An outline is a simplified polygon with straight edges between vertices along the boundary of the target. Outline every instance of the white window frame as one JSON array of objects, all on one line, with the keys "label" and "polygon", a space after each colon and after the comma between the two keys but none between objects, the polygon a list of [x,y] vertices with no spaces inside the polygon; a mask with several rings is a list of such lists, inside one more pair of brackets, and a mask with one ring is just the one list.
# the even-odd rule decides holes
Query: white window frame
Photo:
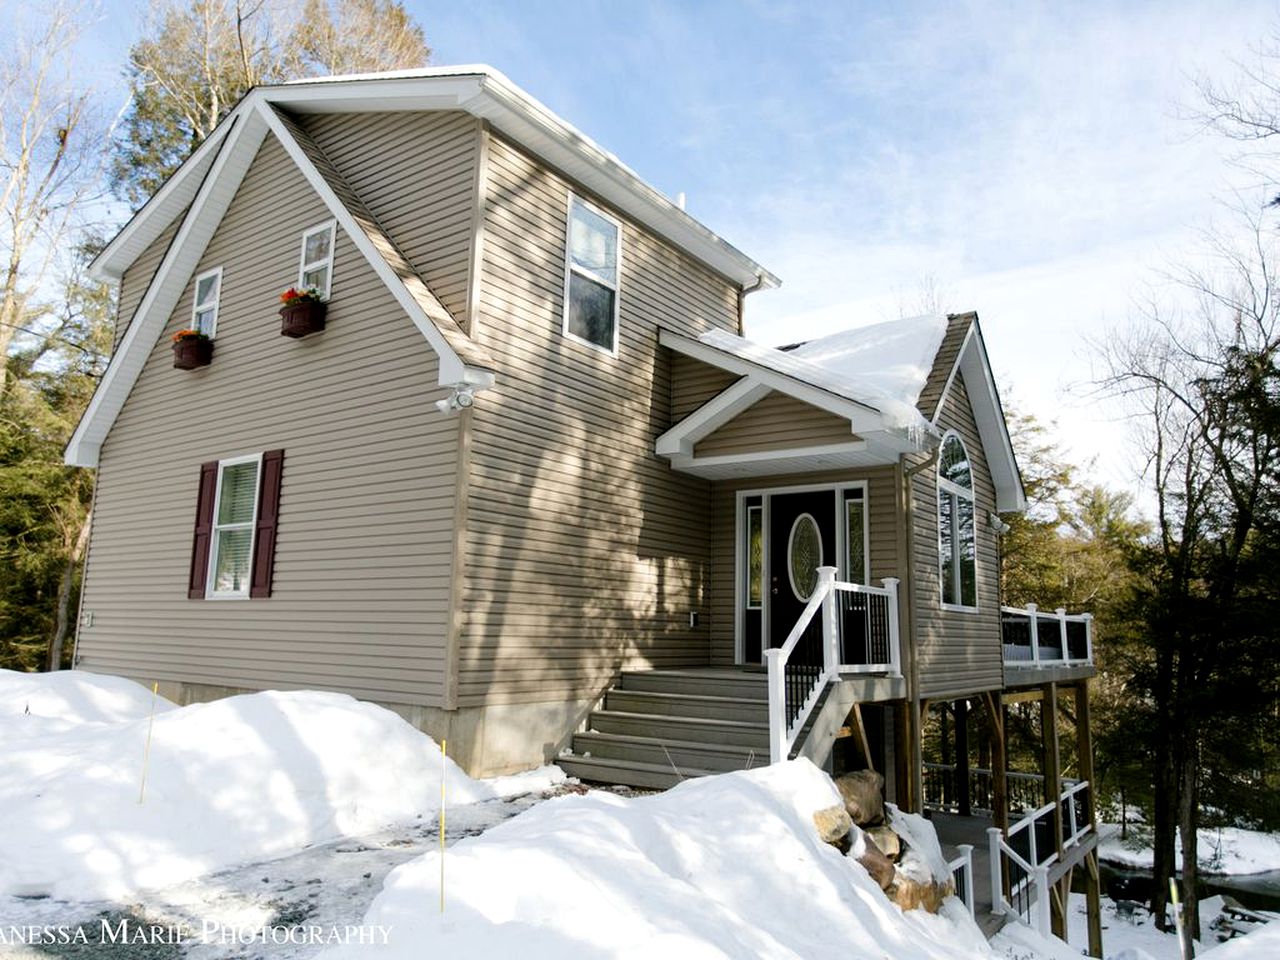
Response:
[{"label": "white window frame", "polygon": [[[621,222],[606,211],[570,190],[568,194],[564,254],[565,266],[563,290],[562,325],[562,334],[568,339],[614,358],[618,356],[620,337],[620,315],[623,250],[623,231]],[[573,266],[571,251],[571,224],[575,204],[579,204],[613,225],[617,232],[616,247],[615,281],[612,286],[590,272]],[[572,333],[569,328],[570,310],[570,281],[574,272],[590,281],[612,289],[614,294],[613,307],[613,341],[611,347],[606,347]]]},{"label": "white window frame", "polygon": [[[201,282],[211,277],[217,277],[216,291],[212,306],[212,318],[209,329],[205,334],[211,339],[215,338],[220,306],[220,300],[222,289],[222,282],[223,268],[219,266],[198,275],[195,279],[190,329],[200,330],[196,316],[203,310],[198,300]],[[209,309],[206,304],[203,309]]]},{"label": "white window frame", "polygon": [[[865,482],[861,484],[844,488],[839,491],[839,495],[844,505],[844,512],[840,518],[844,523],[843,535],[845,540],[842,559],[843,575],[846,581],[870,586],[870,539],[867,488]],[[862,514],[862,546],[863,568],[860,572],[861,579],[854,580],[853,571],[849,569],[848,516],[850,510],[855,503]],[[857,497],[847,496],[850,490],[858,490],[861,494]]]},{"label": "white window frame", "polygon": [[[967,445],[956,430],[950,428],[943,435],[939,443],[939,455],[936,473],[937,497],[935,516],[937,527],[939,600],[941,609],[951,612],[966,613],[979,612],[978,587],[979,564],[977,558],[979,529],[973,461],[970,456]],[[953,583],[955,595],[960,598],[962,581],[958,550],[960,525],[959,520],[958,499],[967,499],[973,507],[974,557],[974,605],[945,602],[943,584],[942,515],[942,496],[952,496],[952,539],[955,579]],[[941,447],[953,436],[960,444],[969,467],[971,487],[967,489],[942,477]]]},{"label": "white window frame", "polygon": [[[329,300],[332,285],[336,247],[336,219],[331,219],[304,230],[301,235],[299,261],[298,278],[295,288],[301,291],[306,289],[303,278],[308,271],[322,265],[328,265],[326,285],[321,292],[321,300]],[[329,232],[329,253],[327,258],[308,262],[306,258],[306,242],[309,237],[325,230]]]},{"label": "white window frame", "polygon": [[[249,599],[254,557],[254,537],[251,533],[256,529],[260,504],[262,453],[219,460],[213,508],[210,524],[210,551],[208,569],[206,577],[206,598],[218,600]],[[218,523],[223,474],[227,467],[252,462],[257,465],[252,518],[247,524],[241,523],[222,525]],[[243,591],[219,591],[215,590],[219,539],[218,532],[223,529],[242,529],[247,525],[251,532],[248,571]]]}]

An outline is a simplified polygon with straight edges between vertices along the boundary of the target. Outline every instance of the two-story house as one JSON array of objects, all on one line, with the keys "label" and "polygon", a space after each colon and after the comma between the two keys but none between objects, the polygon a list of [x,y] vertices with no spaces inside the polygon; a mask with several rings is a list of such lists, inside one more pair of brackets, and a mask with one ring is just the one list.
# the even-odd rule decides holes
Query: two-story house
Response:
[{"label": "two-story house", "polygon": [[[780,350],[743,339],[744,297],[779,281],[491,68],[461,67],[255,88],[96,258],[93,274],[119,284],[116,354],[67,450],[67,462],[99,470],[75,658],[79,667],[152,681],[181,703],[265,688],[336,689],[392,708],[438,739],[472,775],[498,774],[556,760],[582,778],[650,786],[802,754],[829,764],[836,743],[854,743],[856,760],[888,773],[888,795],[910,810],[926,802],[921,730],[930,704],[984,705],[999,721],[1007,696],[1055,698],[1064,683],[1087,705],[1088,620],[1001,609],[998,573],[1000,513],[1024,508],[1023,490],[976,315],[933,316],[869,326]],[[312,291],[302,328],[281,321],[279,296],[290,288]],[[1003,767],[990,770],[997,824],[1009,822]],[[947,774],[968,798],[968,760]],[[1046,770],[1044,794],[1057,802],[1059,773]]]}]

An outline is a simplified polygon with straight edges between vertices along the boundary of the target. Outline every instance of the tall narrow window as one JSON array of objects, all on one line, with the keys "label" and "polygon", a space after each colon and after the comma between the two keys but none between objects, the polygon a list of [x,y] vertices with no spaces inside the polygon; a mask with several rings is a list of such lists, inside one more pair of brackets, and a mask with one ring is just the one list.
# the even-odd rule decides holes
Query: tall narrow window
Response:
[{"label": "tall narrow window", "polygon": [[196,279],[193,301],[192,328],[211,338],[215,335],[218,312],[222,271],[220,267],[199,275]]},{"label": "tall narrow window", "polygon": [[618,222],[584,201],[571,195],[569,201],[566,256],[566,285],[563,329],[567,336],[616,355],[618,342],[618,315],[620,226]]},{"label": "tall narrow window", "polygon": [[336,224],[333,220],[305,231],[303,235],[298,285],[299,290],[315,289],[322,299],[328,299],[330,293]]},{"label": "tall narrow window", "polygon": [[976,539],[973,479],[971,465],[964,444],[956,433],[948,433],[943,439],[939,454],[938,479],[941,598],[944,605],[972,608],[977,607],[976,586]]},{"label": "tall narrow window", "polygon": [[212,581],[210,595],[216,598],[248,596],[251,576],[255,518],[257,514],[258,481],[261,457],[254,457],[222,461],[219,466],[212,532],[211,561]]},{"label": "tall narrow window", "polygon": [[845,574],[849,582],[864,584],[868,583],[867,552],[866,502],[864,491],[861,488],[847,489],[844,494],[846,556],[846,567]]},{"label": "tall narrow window", "polygon": [[747,538],[746,542],[747,564],[747,609],[758,609],[762,608],[763,588],[763,537],[762,508],[759,504],[747,507]]}]

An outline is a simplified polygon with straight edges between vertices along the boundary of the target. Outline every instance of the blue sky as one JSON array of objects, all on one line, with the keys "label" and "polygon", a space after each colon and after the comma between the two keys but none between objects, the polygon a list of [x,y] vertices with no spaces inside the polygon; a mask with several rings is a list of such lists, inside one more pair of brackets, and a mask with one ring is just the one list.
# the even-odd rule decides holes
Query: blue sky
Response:
[{"label": "blue sky", "polygon": [[[1006,399],[1057,424],[1077,461],[1094,461],[1097,478],[1128,488],[1135,480],[1122,422],[1078,388],[1092,377],[1087,340],[1124,321],[1166,265],[1190,254],[1219,199],[1232,189],[1256,187],[1224,161],[1230,147],[1185,117],[1194,102],[1193,77],[1231,75],[1231,60],[1249,59],[1251,44],[1280,28],[1280,12],[1274,3],[1010,3],[564,2],[467,3],[406,0],[427,32],[436,64],[489,62],[670,195],[686,192],[689,212],[780,275],[784,287],[749,298],[748,334],[765,342],[788,341],[914,310],[927,277],[948,309],[978,309]],[[84,53],[88,75],[119,102],[118,68],[145,4],[106,2],[104,19]]]}]

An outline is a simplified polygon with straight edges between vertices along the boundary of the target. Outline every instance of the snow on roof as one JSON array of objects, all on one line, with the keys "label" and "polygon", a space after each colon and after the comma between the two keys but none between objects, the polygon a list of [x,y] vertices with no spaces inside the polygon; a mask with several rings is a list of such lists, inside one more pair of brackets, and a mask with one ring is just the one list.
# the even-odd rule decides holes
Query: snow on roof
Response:
[{"label": "snow on roof", "polygon": [[719,330],[705,333],[700,340],[711,346],[870,407],[881,413],[889,427],[910,428],[926,425],[916,405],[948,326],[946,315],[930,314],[918,317],[867,324],[803,343],[785,351],[764,346]]}]

